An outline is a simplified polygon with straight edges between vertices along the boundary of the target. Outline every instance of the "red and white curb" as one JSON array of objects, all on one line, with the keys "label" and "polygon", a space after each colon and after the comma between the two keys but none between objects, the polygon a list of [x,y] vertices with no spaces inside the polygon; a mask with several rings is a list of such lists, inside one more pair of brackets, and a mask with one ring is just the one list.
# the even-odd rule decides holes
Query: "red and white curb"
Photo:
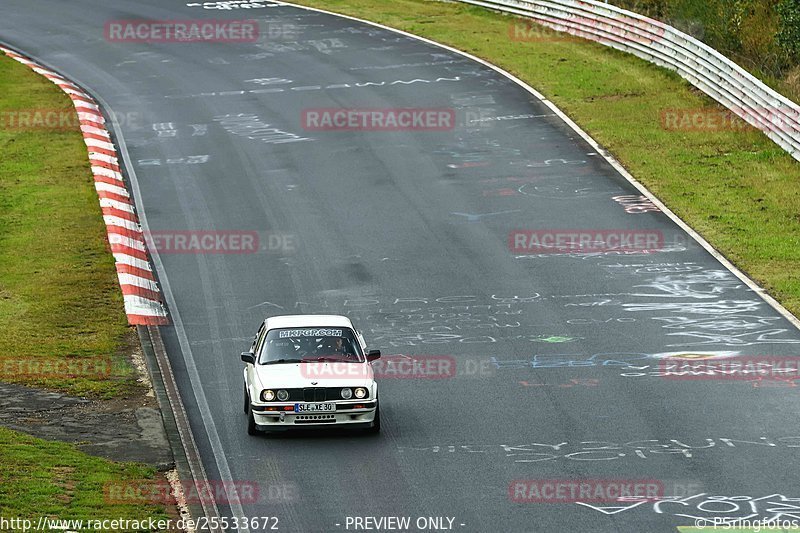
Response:
[{"label": "red and white curb", "polygon": [[110,249],[115,259],[119,282],[123,295],[126,314],[131,325],[161,325],[169,323],[162,296],[151,267],[146,244],[132,200],[121,173],[116,149],[105,126],[105,120],[96,101],[80,88],[63,77],[27,58],[0,45],[0,51],[45,77],[61,88],[71,99],[79,118],[80,126],[87,148],[95,185],[107,230],[107,235]]}]

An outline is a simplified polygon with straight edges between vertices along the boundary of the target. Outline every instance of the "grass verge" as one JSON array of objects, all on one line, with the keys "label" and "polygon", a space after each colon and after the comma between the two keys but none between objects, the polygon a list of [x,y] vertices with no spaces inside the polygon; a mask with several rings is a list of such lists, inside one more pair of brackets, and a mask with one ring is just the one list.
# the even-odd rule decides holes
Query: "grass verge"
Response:
[{"label": "grass verge", "polygon": [[[132,334],[127,324],[112,255],[107,251],[104,225],[83,140],[77,125],[71,102],[59,88],[24,66],[2,55],[0,62],[0,228],[0,381],[47,387],[74,394],[100,397],[117,395],[136,382],[134,372],[123,354]],[[20,126],[24,118],[44,117],[47,112],[58,118],[52,127]],[[68,117],[74,118],[72,123],[63,122]]]},{"label": "grass verge", "polygon": [[[156,472],[153,468],[131,463],[118,463],[86,455],[66,443],[46,441],[8,430],[0,427],[0,504],[3,518],[7,520],[14,518],[33,520],[35,525],[41,516],[59,520],[112,520],[116,519],[141,520],[152,517],[154,521],[168,518],[163,505],[142,502],[130,497],[130,503],[118,504],[105,495],[121,492],[130,485],[140,487],[145,483],[152,482],[154,487],[162,486],[155,479]],[[21,531],[19,527],[6,529],[0,524],[0,530]]]},{"label": "grass verge", "polygon": [[736,126],[722,131],[671,131],[662,126],[662,113],[672,109],[722,111],[721,107],[675,74],[627,54],[590,42],[542,30],[533,32],[534,38],[526,40],[514,39],[514,25],[526,25],[521,19],[462,4],[424,0],[294,0],[294,3],[316,7],[377,22],[441,42],[490,61],[521,78],[551,100],[619,160],[638,179],[710,243],[797,316],[800,312],[800,165],[760,132]]},{"label": "grass verge", "polygon": [[[76,123],[63,127],[57,119],[55,129],[44,127],[18,128],[21,116],[75,117],[70,100],[54,84],[20,64],[0,54],[0,214],[0,381],[57,389],[75,395],[99,398],[122,397],[136,385],[136,375],[125,355],[136,338],[127,324],[112,257],[106,249],[105,230],[82,137]],[[41,516],[65,519],[166,518],[164,505],[132,500],[122,505],[109,503],[103,494],[107,483],[120,484],[144,479],[155,480],[155,469],[136,464],[117,463],[86,455],[70,444],[46,441],[0,427],[0,514],[4,518],[37,519]]]}]

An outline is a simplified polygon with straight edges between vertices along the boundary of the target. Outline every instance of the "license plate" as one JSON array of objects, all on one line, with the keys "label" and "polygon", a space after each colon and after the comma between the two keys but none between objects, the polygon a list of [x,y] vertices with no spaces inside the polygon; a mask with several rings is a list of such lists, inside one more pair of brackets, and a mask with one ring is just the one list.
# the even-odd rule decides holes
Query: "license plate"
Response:
[{"label": "license plate", "polygon": [[295,403],[295,412],[299,413],[314,412],[331,412],[335,411],[335,403]]}]

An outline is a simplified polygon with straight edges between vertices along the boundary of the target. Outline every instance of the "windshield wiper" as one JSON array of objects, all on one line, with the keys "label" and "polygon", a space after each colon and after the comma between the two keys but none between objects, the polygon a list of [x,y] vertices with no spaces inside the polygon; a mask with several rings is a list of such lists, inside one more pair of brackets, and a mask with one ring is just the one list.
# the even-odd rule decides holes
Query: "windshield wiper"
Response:
[{"label": "windshield wiper", "polygon": [[282,359],[273,360],[262,363],[264,365],[276,364],[283,363],[297,363],[304,362],[300,359],[292,359],[280,358]]}]

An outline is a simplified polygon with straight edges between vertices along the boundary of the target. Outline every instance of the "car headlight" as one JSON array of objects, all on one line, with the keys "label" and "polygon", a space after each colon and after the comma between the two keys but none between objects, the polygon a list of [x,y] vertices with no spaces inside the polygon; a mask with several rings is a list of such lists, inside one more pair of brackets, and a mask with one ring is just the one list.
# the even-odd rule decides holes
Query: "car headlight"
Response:
[{"label": "car headlight", "polygon": [[289,399],[289,395],[288,391],[281,389],[282,390],[278,390],[277,395],[278,400],[281,401],[286,401]]},{"label": "car headlight", "polygon": [[360,387],[355,389],[355,397],[359,399],[364,399],[367,395],[367,391],[364,387]]},{"label": "car headlight", "polygon": [[275,395],[274,391],[270,390],[266,390],[262,391],[261,396],[262,401],[271,401],[275,399]]},{"label": "car headlight", "polygon": [[341,391],[341,397],[346,400],[348,400],[352,397],[353,393],[352,389],[348,388],[343,388]]}]

